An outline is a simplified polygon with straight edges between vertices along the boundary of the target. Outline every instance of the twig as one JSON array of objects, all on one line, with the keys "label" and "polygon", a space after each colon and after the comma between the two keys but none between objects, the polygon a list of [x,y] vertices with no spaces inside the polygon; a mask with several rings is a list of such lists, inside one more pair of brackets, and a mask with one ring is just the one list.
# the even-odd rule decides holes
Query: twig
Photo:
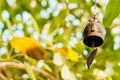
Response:
[{"label": "twig", "polygon": [[5,67],[1,69],[1,72],[7,79],[8,80],[10,79],[10,76],[7,71],[6,67]]},{"label": "twig", "polygon": [[[0,68],[4,68],[4,67],[8,68],[13,67],[11,68],[16,68],[25,70],[25,66],[21,63],[11,62],[0,62]],[[56,80],[56,78],[52,76],[52,75],[45,71],[41,69],[38,69],[33,66],[30,67],[34,70],[32,71],[34,71],[39,73],[46,77],[51,79],[52,80]]]},{"label": "twig", "polygon": [[4,80],[8,80],[1,72],[0,75],[0,79]]}]

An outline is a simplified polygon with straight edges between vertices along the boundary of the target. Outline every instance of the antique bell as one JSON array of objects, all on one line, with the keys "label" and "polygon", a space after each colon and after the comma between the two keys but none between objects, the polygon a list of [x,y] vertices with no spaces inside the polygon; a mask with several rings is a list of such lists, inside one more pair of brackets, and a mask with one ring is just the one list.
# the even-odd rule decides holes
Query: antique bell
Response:
[{"label": "antique bell", "polygon": [[101,26],[101,24],[99,20],[100,19],[95,18],[97,17],[95,15],[93,18],[89,20],[89,22],[85,28],[83,34],[83,41],[86,46],[93,47],[97,47],[101,45],[102,45],[104,39],[103,30]]}]

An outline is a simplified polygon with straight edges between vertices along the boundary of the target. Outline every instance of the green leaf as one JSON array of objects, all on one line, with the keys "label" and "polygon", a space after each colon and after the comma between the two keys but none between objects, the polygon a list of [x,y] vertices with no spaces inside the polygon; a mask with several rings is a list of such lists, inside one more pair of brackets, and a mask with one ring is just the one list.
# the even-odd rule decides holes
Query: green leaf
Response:
[{"label": "green leaf", "polygon": [[85,51],[85,47],[82,41],[78,40],[78,42],[75,47],[74,49],[77,53],[82,54],[83,52],[84,49]]},{"label": "green leaf", "polygon": [[65,18],[67,15],[68,11],[66,10],[62,10],[58,16],[54,18],[52,24],[50,26],[49,33],[53,33],[53,32],[57,30],[55,29],[58,29],[65,20]]},{"label": "green leaf", "polygon": [[24,62],[25,67],[27,72],[29,76],[32,80],[36,80],[36,79],[32,70],[30,66],[27,62]]},{"label": "green leaf", "polygon": [[70,0],[71,3],[80,3],[81,0]]},{"label": "green leaf", "polygon": [[30,17],[33,23],[33,25],[38,33],[40,33],[40,29],[38,24],[37,23],[37,22],[31,14],[30,13]]},{"label": "green leaf", "polygon": [[50,65],[44,64],[43,68],[44,66],[44,70],[45,69],[50,72],[52,72],[52,69],[48,66]]},{"label": "green leaf", "polygon": [[62,42],[64,44],[68,44],[68,40],[66,36],[63,34],[61,35],[56,35],[54,38],[54,42]]},{"label": "green leaf", "polygon": [[[106,34],[103,45],[102,46],[104,50],[113,50],[114,42],[114,41],[113,37],[109,28],[105,28],[106,32]],[[110,44],[109,45],[109,43],[110,43]]]},{"label": "green leaf", "polygon": [[9,19],[8,21],[7,19],[6,24],[8,28],[11,32],[13,35],[12,25]]},{"label": "green leaf", "polygon": [[120,8],[119,10],[120,6],[120,0],[110,0],[106,8],[105,12],[105,16],[103,20],[103,23],[105,27],[107,27],[111,26],[111,25],[113,21],[120,13]]}]

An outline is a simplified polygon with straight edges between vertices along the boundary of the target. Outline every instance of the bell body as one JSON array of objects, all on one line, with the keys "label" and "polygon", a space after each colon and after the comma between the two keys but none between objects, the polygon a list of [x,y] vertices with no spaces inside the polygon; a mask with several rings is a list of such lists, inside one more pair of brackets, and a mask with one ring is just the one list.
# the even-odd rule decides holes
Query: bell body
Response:
[{"label": "bell body", "polygon": [[84,44],[90,47],[97,47],[101,45],[102,45],[104,39],[103,30],[101,26],[101,24],[99,20],[97,18],[93,17],[93,18],[89,20],[89,22],[85,28],[83,34],[83,40]]}]

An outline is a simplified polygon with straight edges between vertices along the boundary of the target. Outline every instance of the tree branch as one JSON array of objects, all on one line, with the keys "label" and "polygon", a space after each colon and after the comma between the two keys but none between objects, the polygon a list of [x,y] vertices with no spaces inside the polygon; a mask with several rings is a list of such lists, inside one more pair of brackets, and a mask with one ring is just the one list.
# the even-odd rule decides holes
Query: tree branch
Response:
[{"label": "tree branch", "polygon": [[[11,68],[16,68],[25,70],[25,66],[21,63],[11,62],[0,62],[0,68],[4,68],[4,67],[9,68],[13,67]],[[32,70],[41,74],[46,77],[51,79],[52,80],[56,80],[56,78],[52,76],[52,75],[45,71],[41,69],[38,69],[33,66],[31,66]]]}]

